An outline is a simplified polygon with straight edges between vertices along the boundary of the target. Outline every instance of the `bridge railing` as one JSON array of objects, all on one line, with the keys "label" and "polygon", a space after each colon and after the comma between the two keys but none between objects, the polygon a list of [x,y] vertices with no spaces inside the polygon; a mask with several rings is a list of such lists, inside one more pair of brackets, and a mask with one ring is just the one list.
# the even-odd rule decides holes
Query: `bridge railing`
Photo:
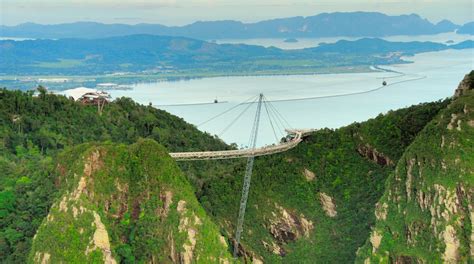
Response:
[{"label": "bridge railing", "polygon": [[295,147],[302,141],[302,137],[307,134],[315,130],[289,130],[288,132],[295,135],[295,136],[292,140],[275,145],[252,149],[235,150],[213,151],[191,152],[184,152],[170,153],[171,157],[177,160],[202,160],[223,159],[240,158],[244,157],[259,156],[269,155],[286,151]]}]

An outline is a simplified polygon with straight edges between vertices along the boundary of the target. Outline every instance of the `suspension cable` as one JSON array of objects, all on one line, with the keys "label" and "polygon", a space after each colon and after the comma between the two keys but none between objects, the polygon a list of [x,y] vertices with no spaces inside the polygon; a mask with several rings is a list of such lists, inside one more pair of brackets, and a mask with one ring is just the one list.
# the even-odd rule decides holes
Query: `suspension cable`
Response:
[{"label": "suspension cable", "polygon": [[276,142],[278,142],[278,138],[276,134],[275,129],[273,124],[272,119],[269,113],[266,100],[263,101],[266,112],[272,129],[273,131],[273,133],[275,137]]},{"label": "suspension cable", "polygon": [[282,121],[277,115],[271,107],[269,107],[269,112],[275,121],[275,125],[277,126],[277,130],[278,130],[280,135],[283,137],[285,136],[285,127]]},{"label": "suspension cable", "polygon": [[274,109],[274,110],[277,114],[286,124],[288,128],[292,129],[292,127],[289,123],[284,117],[276,108],[271,102],[270,100],[269,103],[270,107]]},{"label": "suspension cable", "polygon": [[270,105],[274,110],[278,116],[282,119],[286,126],[286,127],[291,129],[293,128],[287,120],[277,109],[271,102]]},{"label": "suspension cable", "polygon": [[220,137],[231,127],[239,120],[242,115],[246,113],[249,108],[258,100],[258,98],[253,101],[254,102],[248,103],[248,106],[227,126],[218,134],[218,137]]},{"label": "suspension cable", "polygon": [[253,96],[251,97],[245,101],[234,106],[228,109],[221,113],[216,115],[205,121],[197,125],[197,127],[199,127],[221,116],[235,109],[240,106],[245,104],[254,99],[258,97],[259,96]]},{"label": "suspension cable", "polygon": [[291,128],[291,124],[290,126],[289,124],[277,110],[275,106],[269,101],[267,100],[270,107],[270,111],[272,111],[274,115],[275,116],[277,121],[279,122],[281,126],[283,131],[285,131],[285,128]]}]

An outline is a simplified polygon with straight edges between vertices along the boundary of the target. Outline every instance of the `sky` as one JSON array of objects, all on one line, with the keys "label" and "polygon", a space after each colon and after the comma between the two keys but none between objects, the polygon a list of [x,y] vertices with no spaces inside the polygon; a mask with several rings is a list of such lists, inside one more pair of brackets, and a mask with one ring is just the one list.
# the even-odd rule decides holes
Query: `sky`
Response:
[{"label": "sky", "polygon": [[433,22],[437,22],[443,19],[448,19],[456,23],[461,24],[474,20],[474,9],[472,0],[0,0],[0,25],[16,25],[21,23],[30,22],[45,24],[53,24],[83,21],[91,21],[107,23],[123,23],[127,24],[148,23],[156,23],[168,25],[183,25],[198,21],[220,20],[229,19],[247,22],[254,22],[267,19],[297,16],[309,16],[324,12],[376,11],[392,15],[416,13]]}]

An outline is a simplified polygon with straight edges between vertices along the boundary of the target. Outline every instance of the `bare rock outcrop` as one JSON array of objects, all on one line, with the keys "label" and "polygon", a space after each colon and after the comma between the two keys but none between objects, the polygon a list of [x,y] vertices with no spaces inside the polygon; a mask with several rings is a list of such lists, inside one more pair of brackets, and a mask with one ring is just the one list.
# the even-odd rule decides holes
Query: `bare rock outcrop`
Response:
[{"label": "bare rock outcrop", "polygon": [[276,243],[273,241],[272,241],[269,243],[262,241],[262,243],[264,246],[268,251],[273,253],[273,254],[282,256],[286,255],[286,251]]},{"label": "bare rock outcrop", "polygon": [[453,226],[449,225],[447,225],[445,231],[444,229],[443,235],[445,246],[445,250],[443,254],[443,259],[444,263],[458,263],[458,261],[459,253],[458,253],[460,245],[459,239],[457,237],[456,232]]},{"label": "bare rock outcrop", "polygon": [[382,235],[375,230],[371,232],[370,239],[371,245],[372,243],[373,252],[376,252],[378,249],[381,243],[382,239]]},{"label": "bare rock outcrop", "polygon": [[35,255],[34,259],[36,263],[46,264],[50,263],[50,261],[51,255],[49,253],[45,252],[36,252]]},{"label": "bare rock outcrop", "polygon": [[320,202],[324,211],[325,211],[326,215],[330,217],[335,217],[337,214],[336,207],[332,197],[326,194],[327,193],[320,192],[322,193],[319,193]]},{"label": "bare rock outcrop", "polygon": [[104,264],[113,264],[117,263],[113,257],[111,251],[109,236],[105,226],[102,222],[100,216],[95,212],[93,212],[94,218],[95,232],[94,232],[92,241],[90,243],[90,247],[86,250],[86,254],[88,254],[96,249],[98,249],[102,251],[104,258]]},{"label": "bare rock outcrop", "polygon": [[391,159],[368,144],[364,144],[366,145],[359,145],[357,149],[357,152],[362,156],[380,165],[385,166],[390,165],[394,165],[394,163]]},{"label": "bare rock outcrop", "polygon": [[457,120],[458,116],[458,115],[453,113],[451,116],[451,119],[448,125],[447,124],[447,128],[448,130],[452,130],[456,127],[459,131],[460,129],[460,121],[462,120]]},{"label": "bare rock outcrop", "polygon": [[316,176],[315,173],[306,168],[305,167],[303,171],[303,175],[304,175],[306,180],[308,181],[312,181],[314,180]]},{"label": "bare rock outcrop", "polygon": [[286,209],[277,204],[275,204],[277,211],[272,213],[272,219],[270,219],[270,223],[269,227],[270,233],[274,236],[277,241],[285,243],[295,240],[302,237],[308,237],[310,232],[313,228],[313,223],[305,218],[302,214],[298,215],[290,212]]},{"label": "bare rock outcrop", "polygon": [[201,220],[193,213],[189,213],[186,208],[186,201],[180,200],[177,206],[177,210],[180,215],[180,219],[179,223],[178,230],[187,234],[187,241],[182,245],[184,251],[180,253],[180,262],[184,264],[188,264],[192,263],[193,259],[194,251],[196,245],[197,235],[197,229],[196,227],[202,224]]},{"label": "bare rock outcrop", "polygon": [[286,209],[276,203],[275,206],[276,210],[272,214],[267,227],[269,231],[276,241],[267,242],[261,241],[267,250],[281,256],[287,255],[283,245],[301,238],[308,238],[311,232],[314,228],[313,222],[307,219],[303,214],[299,214],[290,210]]}]

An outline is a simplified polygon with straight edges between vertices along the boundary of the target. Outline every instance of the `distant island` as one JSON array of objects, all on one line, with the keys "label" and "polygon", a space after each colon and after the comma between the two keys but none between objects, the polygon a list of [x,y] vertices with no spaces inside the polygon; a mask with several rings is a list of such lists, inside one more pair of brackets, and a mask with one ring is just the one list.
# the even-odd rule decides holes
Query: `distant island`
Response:
[{"label": "distant island", "polygon": [[140,81],[175,80],[193,78],[224,76],[333,73],[350,72],[369,72],[372,65],[385,65],[399,63],[407,63],[402,57],[424,52],[452,49],[466,49],[474,47],[474,41],[467,41],[452,45],[430,42],[391,42],[375,38],[365,38],[353,41],[341,40],[335,43],[321,45],[314,48],[291,50],[283,50],[278,48],[236,44],[217,44],[189,38],[164,36],[140,35],[93,39],[29,40],[24,41],[0,40],[0,51],[3,60],[0,65],[1,85],[12,87],[21,87],[29,83],[37,85],[39,78],[47,83],[47,76],[66,76],[47,85],[56,89],[66,89],[79,86],[94,87],[98,83],[128,84]]},{"label": "distant island", "polygon": [[[26,23],[14,26],[0,26],[0,37],[41,38],[50,38],[54,39],[65,38],[99,38],[141,34],[176,36],[187,37],[204,40],[225,39],[274,38],[280,38],[284,39],[293,38],[335,37],[339,36],[362,37],[380,37],[398,35],[425,35],[452,32],[461,27],[448,20],[443,20],[438,23],[433,23],[415,14],[393,16],[375,12],[335,12],[333,13],[323,13],[312,16],[304,17],[300,16],[296,17],[280,18],[252,23],[245,23],[233,20],[213,21],[200,21],[182,26],[169,26],[158,24],[138,24],[134,25],[122,24],[105,24],[93,22],[81,22],[51,25],[44,25],[32,23]],[[465,24],[458,32],[465,34],[469,31],[464,30]]]},{"label": "distant island", "polygon": [[299,41],[297,39],[293,38],[287,38],[289,39],[285,39],[284,42],[287,43],[296,43]]}]

